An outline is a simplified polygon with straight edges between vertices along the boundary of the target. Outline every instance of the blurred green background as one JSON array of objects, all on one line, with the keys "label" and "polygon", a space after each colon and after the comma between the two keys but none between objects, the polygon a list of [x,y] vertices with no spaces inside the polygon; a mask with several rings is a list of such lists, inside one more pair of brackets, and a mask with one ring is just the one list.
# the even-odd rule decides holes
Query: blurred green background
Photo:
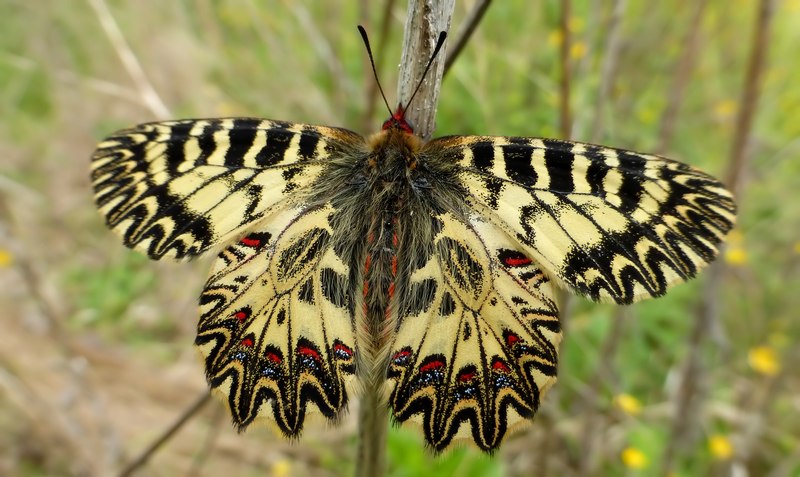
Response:
[{"label": "blurred green background", "polygon": [[[342,126],[367,134],[377,129],[386,115],[381,106],[365,118],[371,74],[355,24],[364,23],[377,43],[384,9],[390,16],[385,45],[374,45],[384,86],[392,104],[405,15],[405,2],[261,2],[254,0],[138,0],[0,0],[0,475],[114,475],[143,450],[206,390],[201,363],[193,347],[197,299],[210,262],[155,263],[125,249],[105,228],[92,203],[87,162],[97,140],[119,128],[154,119],[243,115]],[[414,429],[391,429],[388,472],[393,476],[500,475],[711,475],[800,476],[800,356],[800,138],[800,0],[777,2],[744,170],[738,188],[739,224],[714,272],[674,289],[667,297],[624,309],[574,300],[566,317],[558,385],[545,399],[536,424],[509,439],[492,459],[466,447],[434,459]],[[573,1],[570,29],[572,138],[643,151],[658,151],[726,178],[759,6],[755,0],[707,1],[694,22],[700,3],[681,0],[611,2]],[[495,1],[442,85],[436,134],[559,136],[560,2]],[[289,443],[264,428],[237,435],[221,405],[214,401],[164,446],[137,475],[351,475],[356,441],[354,408],[336,428],[310,422],[300,442]],[[456,33],[474,2],[457,4],[452,33]],[[609,22],[615,3],[621,6],[617,29]],[[685,89],[675,94],[677,78],[685,78]],[[617,66],[603,73],[611,55]],[[616,31],[618,50],[608,39]],[[672,121],[667,111],[680,104]]]}]

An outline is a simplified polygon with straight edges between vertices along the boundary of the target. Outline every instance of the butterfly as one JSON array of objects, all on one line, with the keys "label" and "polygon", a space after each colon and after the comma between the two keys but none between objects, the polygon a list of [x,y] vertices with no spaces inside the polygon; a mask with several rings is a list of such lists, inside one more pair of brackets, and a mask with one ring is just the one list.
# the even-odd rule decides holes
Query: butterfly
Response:
[{"label": "butterfly", "polygon": [[505,436],[531,420],[556,376],[560,330],[555,292],[558,286],[595,300],[625,304],[664,294],[669,287],[693,277],[718,254],[720,245],[735,222],[736,207],[730,192],[716,179],[692,167],[662,157],[585,143],[528,137],[446,136],[426,142],[414,135],[401,107],[369,138],[346,129],[255,118],[190,119],[147,123],[114,133],[99,144],[92,157],[91,173],[95,202],[107,224],[127,246],[154,259],[188,259],[216,252],[216,258],[200,297],[200,319],[195,343],[203,355],[209,385],[227,404],[239,429],[261,419],[275,424],[288,438],[301,434],[307,415],[318,414],[335,421],[361,386],[377,386],[384,391],[394,421],[419,423],[427,444],[438,452],[458,441],[470,441],[486,452],[498,448]]}]

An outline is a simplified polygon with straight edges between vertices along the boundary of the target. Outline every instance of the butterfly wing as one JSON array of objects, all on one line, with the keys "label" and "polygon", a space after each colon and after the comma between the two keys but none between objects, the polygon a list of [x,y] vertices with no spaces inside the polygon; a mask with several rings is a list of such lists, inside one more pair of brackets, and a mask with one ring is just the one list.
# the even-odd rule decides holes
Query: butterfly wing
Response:
[{"label": "butterfly wing", "polygon": [[475,214],[465,222],[448,212],[433,219],[436,232],[429,258],[411,273],[409,285],[399,298],[396,337],[391,347],[388,377],[395,384],[389,400],[397,421],[411,420],[421,425],[428,445],[441,451],[455,440],[471,439],[483,450],[494,450],[507,432],[519,426],[534,414],[544,393],[555,381],[560,332],[552,284],[515,240],[501,229]]},{"label": "butterfly wing", "polygon": [[286,436],[299,435],[307,414],[317,412],[333,420],[348,402],[347,388],[355,371],[355,347],[350,285],[350,264],[342,261],[331,245],[330,206],[313,205],[314,184],[329,161],[343,161],[365,147],[364,138],[347,130],[258,119],[238,118],[232,119],[184,120],[145,124],[116,133],[100,144],[92,159],[92,177],[96,202],[109,227],[122,236],[124,244],[157,259],[166,256],[179,259],[194,257],[217,245],[223,246],[201,296],[201,315],[196,342],[205,359],[207,376],[212,387],[229,403],[235,423],[242,428],[260,417],[275,423]]},{"label": "butterfly wing", "polygon": [[352,294],[350,283],[350,264],[344,262],[332,248],[330,217],[333,212],[330,205],[309,210],[288,210],[274,217],[219,254],[201,296],[201,315],[196,342],[204,357],[209,384],[229,403],[235,423],[242,428],[259,418],[274,421],[286,437],[300,434],[307,413],[320,411],[327,419],[335,419],[348,401],[347,387],[353,382],[355,370],[355,349]]},{"label": "butterfly wing", "polygon": [[547,139],[503,137],[453,136],[432,141],[427,148],[459,166],[458,177],[467,194],[467,204],[519,242],[527,256],[535,260],[550,277],[595,300],[611,300],[624,305],[650,296],[660,296],[672,285],[692,277],[717,255],[720,243],[735,222],[735,205],[731,195],[716,179],[687,165],[657,156],[579,143]]},{"label": "butterfly wing", "polygon": [[266,217],[282,204],[302,200],[307,189],[319,176],[327,161],[350,154],[352,150],[363,147],[364,139],[355,133],[342,129],[249,118],[183,120],[149,123],[115,133],[100,144],[92,157],[92,178],[96,203],[110,228],[121,236],[125,245],[157,259],[167,256],[179,259],[199,255],[214,245],[227,243],[242,235],[250,225]]}]

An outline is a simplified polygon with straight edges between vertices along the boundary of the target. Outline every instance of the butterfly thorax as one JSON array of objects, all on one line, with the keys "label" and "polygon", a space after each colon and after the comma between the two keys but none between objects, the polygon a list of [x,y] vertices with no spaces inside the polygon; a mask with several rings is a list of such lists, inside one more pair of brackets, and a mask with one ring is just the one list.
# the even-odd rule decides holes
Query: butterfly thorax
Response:
[{"label": "butterfly thorax", "polygon": [[[371,136],[367,142],[369,152],[363,165],[363,173],[367,183],[364,192],[365,200],[359,212],[364,215],[366,234],[366,248],[363,252],[363,316],[365,320],[362,327],[362,352],[366,352],[368,361],[374,363],[385,358],[384,348],[391,339],[393,325],[390,321],[393,306],[398,306],[393,300],[397,287],[403,285],[397,282],[398,269],[405,266],[403,249],[408,246],[408,230],[419,229],[418,220],[425,211],[419,206],[421,190],[427,182],[426,172],[419,167],[419,153],[423,145],[421,139],[399,128],[391,127]],[[376,375],[371,379],[382,380],[386,377]],[[382,369],[378,365],[373,369]]]}]

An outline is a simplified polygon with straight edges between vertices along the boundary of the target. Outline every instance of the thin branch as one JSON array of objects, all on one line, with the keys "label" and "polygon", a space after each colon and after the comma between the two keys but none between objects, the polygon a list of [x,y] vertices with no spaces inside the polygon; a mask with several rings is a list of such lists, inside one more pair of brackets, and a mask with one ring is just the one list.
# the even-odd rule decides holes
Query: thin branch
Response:
[{"label": "thin branch", "polygon": [[761,78],[764,71],[769,40],[769,33],[775,9],[776,0],[761,0],[759,7],[759,13],[752,51],[749,60],[747,74],[740,101],[740,107],[734,134],[726,183],[733,192],[734,196],[738,196],[742,186],[741,176],[746,167],[750,146],[753,120],[757,106],[760,89]]},{"label": "thin branch", "polygon": [[683,42],[684,46],[682,55],[677,65],[674,81],[668,94],[667,105],[662,116],[658,143],[655,152],[660,154],[667,152],[673,137],[678,114],[684,98],[684,93],[691,77],[699,48],[699,40],[703,17],[708,1],[700,0],[695,5],[695,9],[689,29]]},{"label": "thin branch", "polygon": [[[676,452],[684,438],[686,423],[691,422],[691,414],[699,399],[702,368],[701,349],[711,327],[718,319],[719,312],[718,301],[719,289],[724,270],[722,262],[711,265],[708,275],[703,307],[697,317],[689,343],[689,349],[675,410],[675,420],[661,466],[662,475],[667,475],[671,473]],[[742,174],[747,164],[752,127],[758,101],[760,83],[765,67],[769,33],[775,8],[775,0],[761,0],[755,27],[753,46],[750,55],[736,126],[732,140],[727,178],[727,185],[736,195],[741,190]]]},{"label": "thin branch", "polygon": [[469,13],[462,26],[459,30],[454,41],[451,44],[445,60],[444,74],[445,76],[460,54],[481,21],[488,8],[492,0],[479,0]]},{"label": "thin branch", "polygon": [[560,86],[560,134],[563,139],[570,139],[571,135],[572,121],[571,116],[570,103],[571,64],[570,60],[571,40],[571,34],[569,26],[571,15],[571,0],[561,0],[561,6],[560,27],[562,38],[560,53],[560,65],[561,69]]},{"label": "thin branch", "polygon": [[[410,0],[409,5],[409,13],[406,24],[398,87],[398,99],[405,106],[419,81],[432,52],[440,32],[449,30],[455,0]],[[429,139],[434,129],[436,108],[444,68],[445,50],[435,60],[414,101],[406,112],[405,117],[414,125],[416,134],[425,139]]]},{"label": "thin branch", "polygon": [[[436,107],[444,67],[444,54],[440,54],[432,65],[412,104],[408,104],[431,56],[440,32],[448,31],[454,6],[454,0],[410,0],[408,8],[398,88],[398,97],[403,105],[408,107],[404,117],[414,125],[416,134],[424,138],[430,137],[434,128]],[[386,437],[388,422],[388,412],[382,385],[386,368],[377,362],[366,377],[359,410],[359,446],[356,461],[356,475],[360,477],[371,477],[385,474]]]},{"label": "thin branch", "polygon": [[171,116],[169,110],[158,94],[146,75],[139,62],[123,35],[107,6],[104,0],[86,0],[94,10],[103,29],[120,59],[124,67],[133,81],[145,105],[157,119],[165,119]]},{"label": "thin branch", "polygon": [[174,423],[169,426],[165,431],[138,456],[129,463],[120,473],[120,477],[126,477],[131,475],[137,470],[148,462],[151,457],[207,404],[211,396],[210,392],[204,392],[202,396],[200,397],[185,410]]},{"label": "thin branch", "polygon": [[607,32],[606,43],[601,72],[601,82],[598,91],[595,107],[594,118],[591,131],[591,142],[599,142],[603,136],[604,130],[603,126],[605,119],[605,106],[616,78],[622,43],[622,38],[620,24],[627,5],[626,0],[615,0],[612,9],[611,15],[605,28]]}]

